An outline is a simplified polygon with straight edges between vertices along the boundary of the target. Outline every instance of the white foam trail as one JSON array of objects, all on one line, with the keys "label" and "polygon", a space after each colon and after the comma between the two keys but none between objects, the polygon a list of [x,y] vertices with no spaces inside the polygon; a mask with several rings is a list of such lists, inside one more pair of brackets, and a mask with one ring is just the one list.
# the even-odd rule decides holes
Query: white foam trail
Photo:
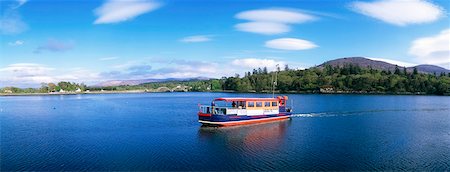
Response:
[{"label": "white foam trail", "polygon": [[289,116],[291,117],[320,117],[326,115],[326,113],[307,113],[305,114],[293,114]]},{"label": "white foam trail", "polygon": [[441,108],[437,109],[393,109],[377,110],[357,111],[351,111],[331,112],[312,113],[294,114],[290,115],[290,117],[326,117],[343,116],[347,116],[360,115],[377,113],[394,112],[398,112],[417,111],[450,111],[450,108]]}]

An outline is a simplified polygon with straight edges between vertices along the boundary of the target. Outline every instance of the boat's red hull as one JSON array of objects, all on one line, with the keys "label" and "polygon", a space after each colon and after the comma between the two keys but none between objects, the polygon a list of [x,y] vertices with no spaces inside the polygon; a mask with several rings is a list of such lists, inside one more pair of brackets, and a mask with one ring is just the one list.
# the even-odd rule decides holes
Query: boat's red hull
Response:
[{"label": "boat's red hull", "polygon": [[199,120],[200,123],[208,125],[223,126],[229,126],[244,125],[248,124],[261,123],[280,120],[285,120],[289,118],[289,116],[276,116],[278,117],[261,118],[257,119],[253,119],[234,121],[214,122],[210,121],[205,121]]}]

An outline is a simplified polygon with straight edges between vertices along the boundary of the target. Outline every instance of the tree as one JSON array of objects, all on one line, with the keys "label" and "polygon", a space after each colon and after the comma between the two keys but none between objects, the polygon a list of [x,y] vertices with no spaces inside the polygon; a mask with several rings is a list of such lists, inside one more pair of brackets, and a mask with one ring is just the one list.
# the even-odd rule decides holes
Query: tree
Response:
[{"label": "tree", "polygon": [[220,90],[222,87],[221,83],[219,82],[221,81],[214,79],[216,80],[212,80],[211,83],[211,90],[216,91],[216,90]]},{"label": "tree", "polygon": [[41,86],[39,92],[44,93],[50,92],[49,91],[49,89],[48,84],[43,82],[42,84],[41,82]]},{"label": "tree", "polygon": [[56,91],[56,84],[52,83],[48,83],[48,90],[51,92]]},{"label": "tree", "polygon": [[242,80],[238,81],[236,87],[236,91],[241,92],[246,92],[250,91],[252,87],[251,88],[250,81],[247,79],[249,78],[243,78]]},{"label": "tree", "polygon": [[263,74],[263,72],[261,68],[258,68],[258,74]]},{"label": "tree", "polygon": [[290,70],[288,64],[286,64],[284,68],[284,71],[289,71]]},{"label": "tree", "polygon": [[292,81],[293,83],[292,78],[292,77],[284,73],[283,73],[278,76],[278,81],[276,86],[277,90],[279,90],[281,92],[286,92],[290,90],[291,89]]},{"label": "tree", "polygon": [[394,74],[399,75],[400,75],[400,70],[397,65],[396,65],[395,69]]},{"label": "tree", "polygon": [[265,68],[264,66],[262,74],[263,73],[264,74],[268,74],[268,70],[266,66]]}]

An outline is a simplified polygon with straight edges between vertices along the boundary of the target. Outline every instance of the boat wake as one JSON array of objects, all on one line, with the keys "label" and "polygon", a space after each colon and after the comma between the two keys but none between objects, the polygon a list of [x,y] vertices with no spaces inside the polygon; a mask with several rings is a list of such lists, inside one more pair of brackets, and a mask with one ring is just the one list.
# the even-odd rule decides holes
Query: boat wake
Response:
[{"label": "boat wake", "polygon": [[289,117],[327,117],[346,116],[361,115],[365,115],[375,113],[397,112],[407,112],[428,111],[426,112],[435,111],[450,111],[450,108],[444,108],[430,109],[425,108],[421,109],[391,109],[377,110],[357,111],[349,111],[331,112],[327,112],[307,113],[293,114]]}]

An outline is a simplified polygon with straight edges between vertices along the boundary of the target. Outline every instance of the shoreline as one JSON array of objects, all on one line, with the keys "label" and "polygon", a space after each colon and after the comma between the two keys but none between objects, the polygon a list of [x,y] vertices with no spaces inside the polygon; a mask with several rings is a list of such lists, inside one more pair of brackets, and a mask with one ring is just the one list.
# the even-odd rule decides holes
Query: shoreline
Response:
[{"label": "shoreline", "polygon": [[[128,90],[126,91],[99,91],[81,92],[75,93],[77,92],[53,93],[0,93],[0,97],[15,96],[47,96],[68,95],[72,95],[95,94],[129,94],[152,93],[176,93],[174,92],[151,92],[144,90]],[[276,92],[274,93],[279,94],[311,94],[334,95],[416,95],[418,96],[422,95],[431,96],[450,96],[445,94],[441,95],[421,93],[400,92],[396,93],[384,92],[370,92],[350,91],[328,92],[305,92],[293,91],[289,91],[284,93]],[[239,92],[228,90],[222,90],[220,91],[197,91],[199,92],[222,93],[242,93],[265,94],[273,94],[270,92],[262,92],[258,93],[254,92]],[[197,92],[195,91],[187,91],[190,92]]]}]

